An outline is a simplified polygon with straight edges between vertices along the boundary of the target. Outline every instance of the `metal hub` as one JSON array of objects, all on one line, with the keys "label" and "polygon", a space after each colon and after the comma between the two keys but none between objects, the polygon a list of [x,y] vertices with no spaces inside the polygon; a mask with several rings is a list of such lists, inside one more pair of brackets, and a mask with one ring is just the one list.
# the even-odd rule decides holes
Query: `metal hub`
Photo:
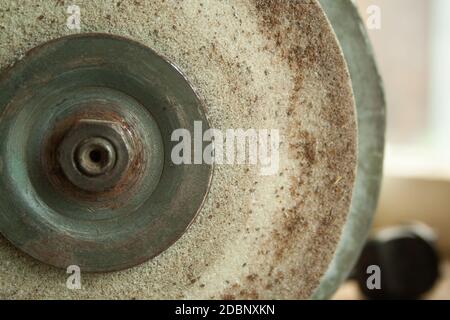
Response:
[{"label": "metal hub", "polygon": [[183,75],[171,64],[150,49],[128,39],[102,34],[85,34],[60,38],[33,49],[19,62],[0,76],[0,147],[1,163],[0,188],[8,197],[0,197],[0,231],[15,245],[32,256],[49,264],[65,268],[70,265],[79,265],[82,271],[109,271],[123,269],[143,262],[159,254],[173,244],[185,231],[201,208],[209,188],[212,172],[212,165],[174,165],[171,160],[171,151],[175,143],[170,140],[173,130],[183,128],[194,134],[194,121],[201,121],[205,132],[209,127],[201,102]]},{"label": "metal hub", "polygon": [[127,172],[130,162],[131,147],[128,142],[133,138],[121,127],[120,123],[91,119],[83,119],[78,121],[66,134],[58,148],[58,162],[62,169],[65,175],[73,184],[81,189],[89,191],[106,191],[116,185]]},{"label": "metal hub", "polygon": [[109,140],[101,137],[93,137],[81,142],[76,148],[74,160],[75,165],[82,174],[92,177],[104,176],[115,166],[116,160],[116,152],[114,147]]}]

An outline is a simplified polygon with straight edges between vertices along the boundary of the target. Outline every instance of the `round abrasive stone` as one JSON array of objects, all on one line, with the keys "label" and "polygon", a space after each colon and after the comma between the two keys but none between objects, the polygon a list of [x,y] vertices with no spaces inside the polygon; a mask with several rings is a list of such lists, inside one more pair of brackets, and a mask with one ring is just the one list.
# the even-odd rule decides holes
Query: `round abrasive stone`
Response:
[{"label": "round abrasive stone", "polygon": [[[241,0],[231,4],[216,0],[205,2],[192,1],[130,2],[78,1],[82,33],[95,32],[114,34],[137,41],[165,57],[181,70],[204,104],[210,126],[219,130],[236,129],[274,129],[280,132],[279,168],[273,175],[262,175],[259,166],[237,165],[216,165],[210,189],[204,205],[189,229],[177,242],[157,257],[131,269],[112,273],[86,273],[81,270],[82,290],[69,290],[66,286],[67,272],[43,264],[18,250],[2,238],[0,242],[0,298],[213,298],[235,299],[308,298],[318,286],[333,257],[350,207],[357,159],[357,134],[355,108],[350,80],[344,58],[332,29],[317,1],[293,1]],[[62,1],[8,1],[0,4],[0,67],[5,68],[21,58],[28,50],[47,41],[74,33],[66,27],[68,5]]]}]

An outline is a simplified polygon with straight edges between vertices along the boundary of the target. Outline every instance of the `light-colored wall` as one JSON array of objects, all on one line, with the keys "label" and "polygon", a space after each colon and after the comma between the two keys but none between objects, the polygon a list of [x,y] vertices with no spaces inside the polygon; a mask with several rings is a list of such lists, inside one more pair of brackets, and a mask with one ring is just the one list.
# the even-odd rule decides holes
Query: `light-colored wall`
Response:
[{"label": "light-colored wall", "polygon": [[[431,72],[433,53],[432,29],[436,23],[430,20],[432,9],[436,10],[437,0],[356,0],[362,16],[367,20],[368,14],[366,10],[371,5],[378,5],[381,10],[381,30],[369,30],[369,34],[384,82],[388,108],[388,126],[387,139],[389,144],[397,148],[395,156],[388,153],[386,165],[386,176],[383,183],[379,207],[375,220],[374,228],[414,221],[421,221],[432,227],[439,234],[438,243],[440,251],[450,257],[450,175],[444,175],[444,169],[438,159],[434,159],[430,152],[417,150],[418,145],[426,145],[432,131],[428,125],[432,124],[431,96],[433,92],[430,80],[433,79]],[[412,144],[411,154],[407,154],[404,149],[398,149]]]},{"label": "light-colored wall", "polygon": [[390,143],[416,143],[422,139],[426,128],[428,114],[427,110],[428,98],[428,80],[429,30],[429,20],[430,0],[356,0],[362,15],[366,21],[368,16],[366,10],[371,5],[378,5],[381,10],[381,30],[369,30],[369,36],[372,43],[384,82],[388,107],[388,139]]}]

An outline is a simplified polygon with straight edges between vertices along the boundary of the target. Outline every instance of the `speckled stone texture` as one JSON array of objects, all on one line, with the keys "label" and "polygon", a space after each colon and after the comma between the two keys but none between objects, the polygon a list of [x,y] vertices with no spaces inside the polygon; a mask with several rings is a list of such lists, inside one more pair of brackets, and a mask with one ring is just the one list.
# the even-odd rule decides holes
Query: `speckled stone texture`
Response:
[{"label": "speckled stone texture", "polygon": [[[36,261],[17,250],[5,238],[0,238],[0,298],[132,298],[257,299],[308,298],[313,293],[333,256],[349,209],[355,176],[357,135],[354,102],[348,72],[335,36],[323,12],[315,0],[301,1],[238,0],[230,2],[216,0],[204,1],[75,1],[81,8],[81,32],[100,32],[116,34],[139,41],[167,57],[183,71],[205,104],[212,127],[220,129],[236,128],[279,129],[281,134],[280,171],[278,175],[265,177],[259,175],[258,168],[242,166],[218,166],[215,170],[211,190],[204,207],[186,234],[174,245],[158,257],[142,265],[125,271],[106,274],[82,274],[82,290],[67,290],[65,270],[59,270]],[[0,67],[4,68],[23,56],[26,51],[50,39],[73,33],[66,28],[67,8],[73,2],[44,0],[38,1],[0,1]]]}]

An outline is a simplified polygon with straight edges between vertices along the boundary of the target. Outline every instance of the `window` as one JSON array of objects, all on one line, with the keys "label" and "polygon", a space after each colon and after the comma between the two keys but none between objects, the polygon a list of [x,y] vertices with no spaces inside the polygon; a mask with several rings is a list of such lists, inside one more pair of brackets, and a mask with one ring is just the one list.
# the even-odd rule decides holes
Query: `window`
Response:
[{"label": "window", "polygon": [[369,36],[372,42],[384,83],[388,108],[388,115],[386,169],[387,174],[399,174],[450,177],[450,1],[446,0],[357,0],[363,18],[368,16],[367,9],[370,5],[377,5],[381,8],[382,20],[381,29],[369,30]]}]

